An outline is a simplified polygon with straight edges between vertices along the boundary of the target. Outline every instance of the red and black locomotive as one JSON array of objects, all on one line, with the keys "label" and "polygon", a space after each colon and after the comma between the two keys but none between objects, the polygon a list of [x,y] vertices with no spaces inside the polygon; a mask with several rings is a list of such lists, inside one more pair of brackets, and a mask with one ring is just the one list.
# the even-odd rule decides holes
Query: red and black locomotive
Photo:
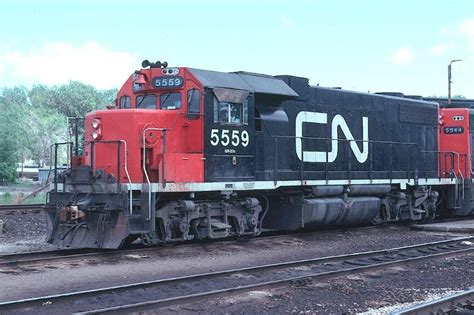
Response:
[{"label": "red and black locomotive", "polygon": [[227,73],[187,68],[171,68],[166,63],[145,61],[142,68],[131,75],[118,93],[115,107],[90,113],[85,118],[84,151],[71,157],[71,168],[60,176],[55,172],[55,188],[49,194],[46,208],[49,219],[49,242],[66,246],[115,248],[140,238],[144,244],[151,245],[175,241],[249,235],[258,235],[264,229],[294,230],[311,226],[364,224],[427,219],[439,216],[465,216],[472,212],[471,152],[473,117],[469,108],[442,107],[436,102],[401,95],[371,94],[309,85],[308,79],[289,75],[273,76],[244,72]]}]

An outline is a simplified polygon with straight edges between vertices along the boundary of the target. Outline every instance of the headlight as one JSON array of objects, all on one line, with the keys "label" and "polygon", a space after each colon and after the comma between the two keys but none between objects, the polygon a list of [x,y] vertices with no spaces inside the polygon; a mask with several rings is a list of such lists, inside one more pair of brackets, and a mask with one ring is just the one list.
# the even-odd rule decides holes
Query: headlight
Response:
[{"label": "headlight", "polygon": [[91,137],[95,140],[98,140],[101,136],[101,131],[99,128],[98,130],[94,130],[91,135],[93,136]]},{"label": "headlight", "polygon": [[91,124],[94,129],[98,129],[99,128],[101,123],[99,119],[93,119]]}]

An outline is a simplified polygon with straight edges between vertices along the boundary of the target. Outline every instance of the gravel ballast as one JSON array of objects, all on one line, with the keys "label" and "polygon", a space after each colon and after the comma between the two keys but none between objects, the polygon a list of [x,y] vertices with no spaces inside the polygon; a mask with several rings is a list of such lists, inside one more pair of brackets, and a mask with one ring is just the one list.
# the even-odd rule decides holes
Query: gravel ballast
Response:
[{"label": "gravel ballast", "polygon": [[[130,283],[264,264],[396,247],[454,238],[463,235],[434,232],[415,231],[404,225],[390,225],[380,227],[301,234],[234,242],[224,242],[160,247],[153,251],[138,255],[125,255],[108,259],[78,258],[24,266],[19,269],[5,266],[0,268],[0,281],[2,285],[0,292],[0,301],[4,301]],[[389,308],[397,304],[418,301],[450,291],[460,290],[474,285],[474,264],[471,256],[463,256],[387,269],[383,271],[337,278],[279,290],[261,291],[174,308],[161,309],[158,313],[199,313],[320,313],[365,312],[384,313],[383,308]],[[17,212],[12,214],[2,213],[0,219],[8,218],[7,231],[0,236],[2,254],[15,249],[30,250],[52,247],[45,243],[45,218],[43,213]]]},{"label": "gravel ballast", "polygon": [[394,311],[403,309],[421,302],[428,301],[474,287],[474,264],[473,255],[467,255],[462,257],[449,258],[426,262],[413,263],[406,266],[389,268],[383,271],[370,272],[335,278],[326,281],[309,283],[301,286],[264,291],[256,291],[230,297],[209,300],[204,302],[172,307],[146,312],[148,314],[189,314],[193,313],[232,314],[288,314],[344,314],[389,314]]},{"label": "gravel ballast", "polygon": [[46,214],[42,211],[23,211],[13,210],[11,211],[4,211],[0,212],[0,218],[3,222],[3,230],[0,236],[0,254],[6,254],[16,252],[47,250],[55,249],[56,247],[46,243]]}]

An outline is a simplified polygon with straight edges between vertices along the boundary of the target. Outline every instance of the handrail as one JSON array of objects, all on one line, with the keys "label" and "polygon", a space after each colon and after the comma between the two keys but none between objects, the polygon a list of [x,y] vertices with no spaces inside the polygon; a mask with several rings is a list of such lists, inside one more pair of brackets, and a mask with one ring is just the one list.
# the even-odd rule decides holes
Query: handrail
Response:
[{"label": "handrail", "polygon": [[71,121],[74,121],[74,136],[75,156],[79,156],[79,126],[78,122],[82,120],[83,122],[85,121],[85,117],[66,116],[67,124],[67,140],[71,142],[73,142],[70,138],[72,134],[71,128]]},{"label": "handrail", "polygon": [[[263,126],[262,130],[266,130],[264,132],[273,139],[278,138],[295,139],[300,138],[302,142],[303,139],[310,140],[326,140],[327,147],[326,154],[326,159],[327,161],[329,145],[327,141],[334,141],[332,140],[351,142],[351,141],[365,143],[363,142],[368,142],[370,146],[375,143],[383,144],[415,146],[419,153],[434,153],[438,155],[438,163],[440,162],[439,158],[440,154],[444,153],[455,154],[460,154],[459,152],[449,151],[430,151],[421,149],[418,143],[408,142],[385,141],[377,140],[369,140],[357,139],[351,140],[344,138],[312,137],[300,136],[302,137],[279,135],[275,135],[271,133],[268,127],[265,119],[255,117],[254,119],[260,121]],[[461,161],[458,155],[458,172],[462,175],[460,168]],[[463,154],[470,162],[472,158],[471,154]],[[454,166],[454,161],[453,161],[451,168],[455,176],[457,182],[457,177],[455,173]],[[276,149],[277,145],[276,144],[277,140],[274,140],[274,148]],[[275,158],[274,173],[275,173],[276,169],[276,164],[277,162]],[[274,181],[276,182],[277,179],[275,174],[274,175]],[[465,164],[465,172],[467,172],[467,167]],[[463,185],[464,187],[464,177],[462,177]],[[442,165],[438,165],[438,169],[440,169]],[[326,174],[327,172],[327,162],[326,164]],[[304,167],[300,167],[301,170]],[[302,163],[304,161],[299,161]]]},{"label": "handrail", "polygon": [[87,144],[91,145],[91,168],[93,168],[93,163],[94,163],[92,154],[93,148],[94,143],[117,143],[118,156],[119,162],[117,166],[118,173],[117,176],[118,181],[117,184],[119,185],[121,184],[120,171],[121,166],[120,159],[120,143],[124,144],[124,168],[127,178],[128,183],[129,199],[129,214],[132,214],[132,184],[128,169],[128,153],[127,142],[122,139],[117,140],[98,140],[84,141],[85,146]]},{"label": "handrail", "polygon": [[460,176],[462,180],[462,189],[461,194],[463,200],[464,198],[464,177],[462,173],[460,168],[461,160],[460,153],[458,152],[456,152],[456,154],[458,158],[458,171]]},{"label": "handrail", "polygon": [[127,142],[124,140],[119,140],[120,142],[124,144],[124,169],[127,176],[127,179],[129,183],[129,188],[128,186],[129,194],[129,213],[131,216],[132,212],[132,188],[131,190],[132,184],[131,179],[128,171],[127,164],[128,157],[127,153],[128,151],[127,146]]},{"label": "handrail", "polygon": [[[173,121],[173,123],[171,127],[169,128],[161,128],[169,131],[173,131],[176,126],[178,119],[179,116],[183,115],[187,115],[190,113],[184,112],[178,112]],[[203,113],[197,113],[195,114],[191,114],[194,116],[203,116],[204,118],[205,114]]]},{"label": "handrail", "polygon": [[151,220],[151,216],[152,211],[151,206],[151,182],[149,178],[148,173],[146,169],[146,139],[145,141],[147,131],[159,131],[163,132],[163,136],[164,138],[162,146],[163,155],[162,162],[162,171],[161,175],[163,179],[163,185],[165,185],[164,172],[164,159],[165,147],[166,143],[165,142],[167,129],[163,128],[145,128],[142,132],[142,141],[143,149],[142,166],[143,172],[144,172],[148,187],[148,204],[149,208],[147,221]]},{"label": "handrail", "polygon": [[440,153],[443,151],[425,151],[421,149],[418,143],[412,142],[399,142],[395,141],[373,140],[355,139],[351,140],[344,138],[322,137],[311,137],[303,136],[299,137],[286,135],[277,135],[271,134],[266,123],[264,119],[260,118],[255,118],[255,120],[259,120],[263,123],[266,133],[272,138],[280,138],[295,139],[300,138],[302,141],[303,139],[310,140],[332,140],[343,141],[352,142],[350,141],[365,143],[363,142],[374,143],[389,144],[412,145],[417,148],[419,153]]},{"label": "handrail", "polygon": [[[152,214],[151,216],[152,211],[151,206],[152,208],[151,201],[151,182],[148,173],[146,169],[146,139],[145,141],[147,131],[160,131],[163,133],[162,152],[163,157],[162,162],[162,169],[161,176],[163,180],[162,183],[164,188],[166,186],[165,171],[165,161],[166,139],[166,133],[174,130],[178,121],[179,116],[184,115],[190,114],[186,112],[178,112],[173,121],[171,128],[156,128],[158,127],[145,128],[142,132],[143,158],[142,156],[142,169],[144,173],[148,187],[148,205],[149,203],[148,216],[147,221],[151,220]],[[205,113],[197,113],[192,116],[205,116]]]},{"label": "handrail", "polygon": [[[440,156],[443,154],[450,154],[452,157],[451,170],[458,181],[457,174],[461,176],[464,185],[464,178],[461,169],[461,158],[459,152],[449,151],[437,151],[421,150],[419,145],[417,143],[409,142],[402,142],[378,140],[361,140],[341,138],[317,137],[282,135],[269,135],[274,141],[275,157],[273,175],[275,183],[278,180],[277,176],[278,170],[277,165],[278,161],[277,146],[277,139],[285,139],[294,140],[298,139],[305,140],[323,140],[326,144],[326,159],[327,161],[330,141],[337,140],[347,143],[356,142],[368,142],[372,146],[375,144],[390,145],[392,151],[394,145],[398,145],[406,147],[413,147],[417,149],[418,153],[423,154],[429,153],[436,154],[438,157],[438,176],[442,176],[439,172],[441,168],[440,161]],[[301,180],[303,185],[304,177],[303,179],[304,167],[304,160],[300,160],[300,166]],[[457,173],[454,168],[455,166],[454,159],[456,155],[458,158]],[[349,167],[348,172],[352,172],[351,158],[348,159]],[[470,154],[462,154],[468,159],[470,158]],[[392,178],[391,174],[394,170],[390,168],[390,179]],[[327,162],[325,172],[327,181]],[[405,170],[408,175],[411,170]],[[392,164],[393,159],[392,155],[390,160]],[[302,145],[300,149],[304,149]],[[372,174],[372,166],[370,171]],[[351,179],[349,174],[348,178]],[[370,163],[372,164],[372,159]]]},{"label": "handrail", "polygon": [[[51,145],[51,150],[53,145],[54,145],[55,149],[54,154],[54,191],[57,192],[57,163],[58,147],[61,145],[69,145],[70,156],[72,160],[72,142],[61,142],[59,143],[55,143]],[[71,159],[69,162],[72,167]],[[51,167],[50,165],[50,169],[51,171]],[[49,173],[48,176],[49,178]],[[64,191],[64,186],[63,189]]]}]

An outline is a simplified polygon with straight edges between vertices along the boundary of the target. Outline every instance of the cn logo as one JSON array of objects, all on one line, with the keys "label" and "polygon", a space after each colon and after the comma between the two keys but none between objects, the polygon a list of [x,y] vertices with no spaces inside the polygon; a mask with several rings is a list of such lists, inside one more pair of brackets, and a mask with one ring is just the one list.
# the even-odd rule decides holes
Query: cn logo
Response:
[{"label": "cn logo", "polygon": [[367,161],[369,144],[368,129],[368,117],[362,117],[363,140],[362,151],[359,148],[344,118],[339,114],[334,117],[331,124],[331,152],[317,151],[302,151],[303,123],[323,124],[327,124],[327,114],[325,113],[303,111],[298,113],[295,124],[296,148],[296,153],[299,159],[305,162],[317,162],[330,163],[336,160],[338,153],[338,128],[341,128],[345,138],[349,141],[351,150],[359,163],[363,163]]}]

